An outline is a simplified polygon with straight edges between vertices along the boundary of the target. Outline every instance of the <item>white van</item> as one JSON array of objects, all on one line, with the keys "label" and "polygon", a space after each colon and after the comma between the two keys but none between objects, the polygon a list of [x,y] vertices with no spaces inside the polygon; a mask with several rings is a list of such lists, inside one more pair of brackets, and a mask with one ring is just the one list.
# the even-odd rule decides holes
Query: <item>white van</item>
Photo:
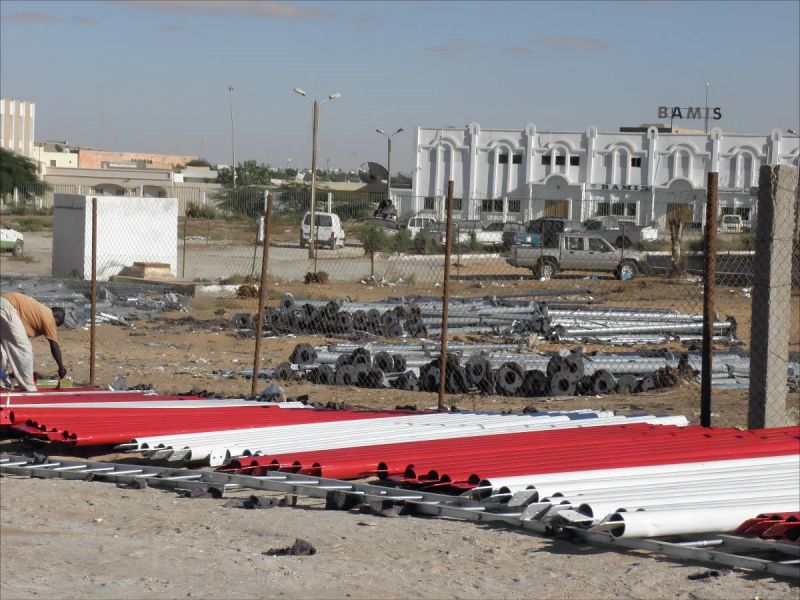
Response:
[{"label": "white van", "polygon": [[411,239],[414,239],[417,235],[420,232],[429,224],[434,222],[437,220],[432,216],[417,216],[409,219],[406,228],[408,229]]},{"label": "white van", "polygon": [[[323,212],[315,212],[315,235],[316,245],[327,246],[332,249],[345,246],[345,233],[342,227],[339,216],[333,213]],[[309,243],[310,237],[310,212],[306,212],[301,223],[300,246],[304,247]]]}]

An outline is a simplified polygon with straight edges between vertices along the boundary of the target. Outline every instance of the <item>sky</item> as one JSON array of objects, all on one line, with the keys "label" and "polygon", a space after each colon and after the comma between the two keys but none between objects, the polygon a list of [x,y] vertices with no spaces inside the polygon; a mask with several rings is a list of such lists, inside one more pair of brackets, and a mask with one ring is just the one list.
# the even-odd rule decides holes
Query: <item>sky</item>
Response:
[{"label": "sky", "polygon": [[[800,129],[800,2],[599,1],[583,2],[291,2],[198,0],[51,2],[1,0],[0,7],[0,92],[4,98],[36,101],[36,138],[117,150],[201,155],[216,164],[231,162],[230,98],[233,99],[236,162],[251,159],[281,167],[308,167],[311,161],[311,102],[291,92],[295,86],[320,99],[338,91],[342,97],[320,105],[319,167],[352,169],[369,160],[385,163],[387,141],[374,130],[407,130],[393,138],[393,170],[411,171],[413,160],[413,131],[416,126],[462,126],[476,121],[484,128],[523,128],[531,122],[541,130],[583,131],[590,126],[613,132],[621,126],[658,122],[658,106],[703,106],[709,81],[709,105],[722,107],[721,128],[731,132],[767,134],[773,129]],[[685,127],[702,129],[702,121],[682,121]]]}]

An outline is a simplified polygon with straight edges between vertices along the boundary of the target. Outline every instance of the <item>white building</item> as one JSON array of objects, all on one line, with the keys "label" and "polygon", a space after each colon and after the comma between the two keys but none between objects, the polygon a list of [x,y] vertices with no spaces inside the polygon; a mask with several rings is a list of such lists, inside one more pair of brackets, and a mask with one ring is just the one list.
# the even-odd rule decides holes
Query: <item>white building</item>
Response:
[{"label": "white building", "polygon": [[591,127],[584,132],[541,131],[531,124],[522,130],[500,129],[482,130],[477,122],[463,128],[441,127],[437,128],[417,127],[415,141],[415,168],[412,195],[400,198],[400,213],[429,212],[443,216],[448,180],[454,180],[454,213],[464,219],[518,221],[545,216],[559,216],[581,221],[596,215],[614,214],[634,217],[641,226],[654,221],[664,228],[667,214],[680,209],[698,226],[703,220],[708,171],[718,171],[720,213],[738,212],[749,225],[755,222],[753,189],[757,184],[760,165],[799,164],[797,135],[785,135],[776,128],[769,136],[730,134],[714,129],[708,133],[661,133],[653,126],[639,132],[605,133]]},{"label": "white building", "polygon": [[39,163],[39,169],[42,173],[46,172],[47,167],[68,168],[78,168],[78,160],[79,154],[77,149],[71,148],[67,142],[61,142],[45,141],[45,142],[34,142],[34,153],[32,158]]},{"label": "white building", "polygon": [[31,102],[5,99],[0,99],[0,147],[30,158],[34,158],[35,103]]}]

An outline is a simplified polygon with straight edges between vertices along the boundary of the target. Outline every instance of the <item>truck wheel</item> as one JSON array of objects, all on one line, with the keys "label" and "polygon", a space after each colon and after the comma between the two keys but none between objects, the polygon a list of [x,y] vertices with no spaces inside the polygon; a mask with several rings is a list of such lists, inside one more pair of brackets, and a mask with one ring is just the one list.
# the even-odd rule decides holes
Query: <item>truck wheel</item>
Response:
[{"label": "truck wheel", "polygon": [[616,278],[622,280],[631,280],[635,278],[638,273],[638,269],[636,263],[632,261],[625,260],[618,268],[615,273]]},{"label": "truck wheel", "polygon": [[555,264],[549,261],[545,261],[540,263],[535,267],[534,271],[534,275],[539,279],[546,280],[550,280],[556,274],[557,268]]},{"label": "truck wheel", "polygon": [[13,256],[20,256],[23,254],[24,250],[24,246],[23,241],[19,240],[15,243],[14,249],[12,251]]},{"label": "truck wheel", "polygon": [[306,244],[302,237],[301,236],[299,243],[300,248],[305,248]]},{"label": "truck wheel", "polygon": [[618,237],[615,243],[617,248],[623,248],[623,243],[625,248],[629,248],[631,247],[631,243],[630,239],[626,236],[625,237],[621,236],[619,237]]}]

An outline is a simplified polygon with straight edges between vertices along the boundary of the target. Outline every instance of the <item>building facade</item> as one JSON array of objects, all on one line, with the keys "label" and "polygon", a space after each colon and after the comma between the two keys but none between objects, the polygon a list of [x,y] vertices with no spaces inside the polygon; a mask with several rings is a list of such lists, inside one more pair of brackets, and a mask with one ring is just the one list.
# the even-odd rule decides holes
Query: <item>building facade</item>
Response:
[{"label": "building facade", "polygon": [[521,129],[483,129],[475,122],[463,128],[417,128],[415,138],[415,166],[412,195],[401,200],[401,213],[427,212],[442,216],[448,181],[454,180],[454,214],[463,219],[519,221],[546,216],[558,216],[580,221],[596,216],[611,215],[628,216],[640,225],[655,223],[664,228],[669,214],[679,211],[697,227],[703,222],[708,171],[719,171],[719,204],[721,214],[738,213],[750,226],[755,224],[755,193],[760,165],[799,164],[797,135],[785,135],[777,129],[767,136],[730,134],[715,129],[707,133],[661,133],[653,126],[643,131],[604,133],[591,126],[584,132],[539,131],[534,124]]},{"label": "building facade", "polygon": [[32,159],[34,159],[35,103],[26,101],[0,99],[0,147]]}]

